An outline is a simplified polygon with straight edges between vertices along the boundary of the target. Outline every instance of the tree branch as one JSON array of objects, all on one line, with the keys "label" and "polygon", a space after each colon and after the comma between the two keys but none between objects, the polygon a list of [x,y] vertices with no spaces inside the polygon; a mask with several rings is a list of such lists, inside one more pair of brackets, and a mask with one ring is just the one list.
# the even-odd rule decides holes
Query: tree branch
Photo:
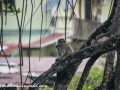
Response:
[{"label": "tree branch", "polygon": [[[54,90],[58,89],[61,90],[60,88],[64,87],[67,88],[70,82],[78,67],[82,61],[81,59],[80,62],[75,63],[66,68],[65,70],[60,73],[59,74],[60,74],[58,78],[58,74],[57,75],[57,79],[55,85]],[[91,45],[91,41],[97,37],[95,36],[97,36],[102,33],[104,32],[105,33],[110,25],[112,24],[111,21],[115,13],[115,9],[117,5],[116,1],[118,0],[115,0],[113,4],[113,6],[111,14],[108,20],[105,22],[98,28],[96,30],[88,39],[86,42],[87,43],[84,43],[80,49],[82,49],[90,45]],[[91,68],[94,63],[97,59],[95,60],[94,58],[93,63],[91,60],[95,57],[96,57],[100,58],[98,56],[94,56],[93,58],[92,57],[88,63],[89,65],[86,67]],[[89,71],[84,71],[85,77],[86,77],[88,76]],[[86,78],[85,78],[79,83],[84,83],[86,79]]]},{"label": "tree branch", "polygon": [[[41,84],[45,82],[45,80],[46,80],[50,77],[57,72],[59,72],[66,68],[67,67],[71,64],[75,63],[76,62],[80,62],[80,60],[93,56],[99,54],[105,53],[109,51],[114,50],[120,47],[120,35],[117,35],[113,37],[104,42],[93,45],[90,46],[78,51],[72,53],[59,61],[53,64],[50,69],[49,69],[38,77],[38,78],[35,79],[32,84],[33,86],[36,82],[38,85],[43,85]],[[36,87],[31,89],[31,88],[30,86],[29,90],[35,90]]]},{"label": "tree branch", "polygon": [[101,57],[101,54],[97,54],[97,55],[91,57],[86,64],[82,74],[81,77],[81,78],[78,85],[76,90],[82,90],[83,86],[88,75],[91,68],[94,63],[99,57],[100,55]]},{"label": "tree branch", "polygon": [[115,68],[111,73],[109,77],[109,79],[107,83],[107,89],[105,90],[114,90],[115,84],[114,82],[115,78]]},{"label": "tree branch", "polygon": [[117,52],[117,61],[115,73],[115,83],[114,81],[115,85],[115,90],[120,90],[120,49],[118,49]]},{"label": "tree branch", "polygon": [[[91,41],[96,38],[100,35],[107,32],[108,31],[110,30],[108,29],[109,27],[112,23],[111,24],[112,19],[116,19],[112,17],[114,16],[117,5],[118,0],[114,0],[113,6],[112,10],[111,15],[108,20],[104,22],[104,24],[99,27],[88,39],[86,43],[83,44],[87,44],[82,47],[92,44],[91,43]],[[89,71],[92,66],[97,59],[97,57],[98,59],[100,55],[96,55],[92,57],[88,60],[88,61],[83,71],[83,73],[81,77],[80,81],[77,88],[79,90],[81,90],[87,77],[89,73]]]},{"label": "tree branch", "polygon": [[115,51],[111,51],[107,53],[105,66],[104,71],[104,73],[101,85],[95,89],[93,90],[102,90],[107,89],[107,85],[109,78],[110,75],[114,69],[114,61],[115,55]]}]

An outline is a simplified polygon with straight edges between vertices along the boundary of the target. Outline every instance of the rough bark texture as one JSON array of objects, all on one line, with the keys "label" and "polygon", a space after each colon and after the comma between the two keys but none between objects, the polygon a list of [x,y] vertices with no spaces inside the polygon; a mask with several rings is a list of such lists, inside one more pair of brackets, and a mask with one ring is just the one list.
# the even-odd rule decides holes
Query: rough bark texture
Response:
[{"label": "rough bark texture", "polygon": [[[78,67],[82,60],[85,58],[91,57],[91,58],[87,63],[82,75],[82,77],[79,83],[78,88],[80,90],[81,90],[84,83],[91,67],[100,55],[104,53],[108,52],[112,50],[118,50],[116,49],[120,48],[120,36],[118,35],[115,36],[116,32],[119,32],[120,18],[120,0],[114,0],[113,8],[112,11],[111,15],[108,20],[103,23],[88,39],[83,45],[80,49],[80,50],[73,53],[64,58],[52,65],[50,69],[49,69],[33,81],[32,85],[36,83],[39,85],[40,85],[46,81],[44,80],[46,80],[50,77],[55,73],[58,72],[59,76],[57,79],[56,85],[54,89],[56,90],[60,90],[59,88],[64,86],[67,87],[70,81]],[[103,33],[103,36],[106,35],[106,34],[111,36],[111,38],[103,42],[93,45],[91,45],[92,40],[97,38],[100,34],[100,37]],[[29,90],[35,90],[39,88],[31,88],[30,86]],[[63,72],[61,73],[59,75],[59,72]],[[116,80],[117,83],[116,86],[118,83]],[[65,76],[63,75],[66,74]],[[117,5],[117,9],[116,7]],[[116,90],[118,90],[117,88]],[[114,30],[116,31],[113,31]],[[86,70],[88,71],[85,71]],[[107,75],[108,77],[108,74]],[[68,78],[65,78],[66,77]]]},{"label": "rough bark texture", "polygon": [[[107,89],[105,90],[110,90],[114,88],[114,80],[113,75],[114,77],[114,72],[112,72],[113,68],[114,60],[113,62],[114,54],[116,52],[111,53],[113,52],[109,52],[107,57],[105,67],[103,79],[101,86],[95,89],[96,90],[102,90]],[[117,3],[117,8],[115,9],[115,13],[116,13],[113,18],[112,21],[112,25],[108,28],[107,32],[101,35],[102,36],[106,36],[111,37],[112,36],[120,33],[119,29],[120,21],[120,5],[119,7],[120,3],[120,0],[119,0],[115,3]]]},{"label": "rough bark texture", "polygon": [[115,90],[120,90],[120,49],[118,49],[117,52],[117,61],[115,73],[115,83],[114,81],[115,85]]},{"label": "rough bark texture", "polygon": [[104,73],[102,83],[102,84],[98,87],[94,90],[104,90],[105,89],[106,90],[107,89],[107,85],[109,78],[109,77],[112,72],[114,68],[114,61],[115,55],[115,51],[111,51],[107,53],[105,66],[104,71]]},{"label": "rough bark texture", "polygon": [[107,85],[107,89],[105,90],[114,90],[115,84],[114,85],[115,75],[115,68],[111,73],[108,80]]},{"label": "rough bark texture", "polygon": [[[77,67],[75,68],[73,67],[77,66],[77,63],[76,63],[72,65],[71,64],[66,68],[62,71],[57,73],[56,82],[54,88],[54,90],[67,90],[68,85],[69,85],[71,78],[72,80],[72,75],[73,77],[75,70],[76,72]],[[78,62],[81,63],[81,62],[82,61]]]},{"label": "rough bark texture", "polygon": [[91,68],[94,63],[99,57],[101,54],[98,54],[90,58],[86,64],[83,72],[79,83],[76,90],[82,90],[83,86],[88,75]]},{"label": "rough bark texture", "polygon": [[[98,36],[102,34],[103,33],[105,33],[109,30],[107,30],[112,23],[111,24],[111,20],[112,20],[115,13],[115,9],[117,5],[117,0],[114,0],[113,7],[111,13],[111,14],[108,20],[104,22],[102,26],[101,26],[96,30],[97,31],[93,33],[89,38],[86,43],[86,44],[90,44],[92,40],[92,39],[96,39],[96,36]],[[85,67],[81,78],[77,88],[79,90],[81,90],[89,73],[90,69],[94,63],[97,59],[98,57],[99,59],[99,55],[96,55],[92,57],[91,58],[87,63]],[[96,60],[95,58],[96,56]]]},{"label": "rough bark texture", "polygon": [[[55,85],[54,90],[58,90],[56,89],[63,90],[59,88],[63,88],[61,87],[66,88],[67,88],[67,87],[69,84],[72,78],[75,73],[81,62],[76,62],[78,63],[75,63],[66,68],[65,70],[60,73],[57,74],[57,79]],[[91,45],[92,40],[96,38],[96,36],[97,36],[102,33],[105,33],[110,25],[111,25],[111,21],[115,12],[115,8],[117,5],[115,1],[113,5],[114,8],[113,8],[110,16],[108,20],[95,31],[89,38],[86,43],[84,43],[82,47],[79,49],[83,49],[83,48],[88,46]],[[88,70],[90,70],[91,67],[97,59],[95,61],[95,58],[92,62],[91,60],[95,57],[98,58],[100,58],[98,56],[94,56],[93,58],[92,57],[88,63],[90,64],[86,67],[88,67]],[[86,79],[87,78],[83,78],[82,82],[80,82],[81,86],[79,87],[82,87],[83,83],[84,83]],[[85,77],[87,77],[87,76],[89,73],[89,71],[86,71],[85,70],[83,75],[86,74]],[[61,75],[58,75],[59,74]]]},{"label": "rough bark texture", "polygon": [[115,51],[111,51],[107,53],[106,61],[105,66],[103,78],[101,86],[103,90],[104,88],[105,90],[109,77],[111,72],[113,71],[114,67],[114,63],[115,55]]},{"label": "rough bark texture", "polygon": [[[74,62],[79,62],[85,58],[91,57],[98,54],[102,54],[108,52],[112,50],[118,49],[120,46],[120,35],[117,35],[113,37],[104,42],[98,44],[92,45],[83,49],[72,53],[64,58],[63,58],[59,61],[53,64],[47,71],[42,74],[37,78],[33,81],[32,85],[34,85],[36,82],[39,86],[40,85],[43,83],[50,77],[57,72],[59,72],[63,70],[71,64],[76,63]],[[30,86],[29,90],[32,89],[30,90],[35,90],[36,87],[31,89],[31,88]]]}]

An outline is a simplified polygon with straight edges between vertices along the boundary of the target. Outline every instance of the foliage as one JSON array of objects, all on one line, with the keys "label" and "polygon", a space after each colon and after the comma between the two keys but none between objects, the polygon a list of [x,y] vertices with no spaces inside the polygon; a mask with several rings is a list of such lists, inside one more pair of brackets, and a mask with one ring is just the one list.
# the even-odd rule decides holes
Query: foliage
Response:
[{"label": "foliage", "polygon": [[67,90],[76,90],[76,88],[80,79],[80,75],[79,74],[75,74],[75,75],[72,79],[68,88],[70,88]]},{"label": "foliage", "polygon": [[6,6],[3,2],[2,6],[6,11],[6,8],[8,12],[14,12],[20,13],[21,12],[20,8],[16,9],[16,12],[15,9],[15,8],[12,4],[12,8],[10,10],[10,4],[9,2]]},{"label": "foliage", "polygon": [[88,76],[84,86],[83,89],[84,90],[93,90],[93,88],[95,88],[101,84],[102,79],[103,75],[103,71],[97,67],[93,67],[89,74],[89,76]]},{"label": "foliage", "polygon": [[[92,89],[100,85],[101,81],[102,81],[103,71],[104,70],[99,69],[99,68],[94,66],[91,70],[88,77],[87,78],[87,79],[84,86],[82,90],[94,90]],[[75,75],[72,79],[70,84],[68,88],[68,90],[76,90],[78,83],[80,79],[80,75],[79,74],[75,74]],[[45,87],[47,88],[43,88],[40,90],[53,90],[53,88]]]}]

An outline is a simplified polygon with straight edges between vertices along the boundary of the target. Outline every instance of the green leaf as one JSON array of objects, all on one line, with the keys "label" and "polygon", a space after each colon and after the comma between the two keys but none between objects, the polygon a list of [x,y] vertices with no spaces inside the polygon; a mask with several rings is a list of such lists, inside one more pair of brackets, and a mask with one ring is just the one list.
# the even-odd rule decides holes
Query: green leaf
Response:
[{"label": "green leaf", "polygon": [[9,8],[10,4],[9,2],[7,5],[7,8]]},{"label": "green leaf", "polygon": [[9,8],[7,8],[7,11],[11,11],[11,9]]},{"label": "green leaf", "polygon": [[3,2],[2,4],[2,7],[5,8],[6,8],[6,6]]},{"label": "green leaf", "polygon": [[18,8],[16,12],[19,13],[21,12],[20,8]]},{"label": "green leaf", "polygon": [[21,12],[17,10],[16,12],[19,13]]},{"label": "green leaf", "polygon": [[19,7],[18,9],[20,11],[21,11]]},{"label": "green leaf", "polygon": [[12,7],[12,11],[15,12],[15,9],[13,5]]}]

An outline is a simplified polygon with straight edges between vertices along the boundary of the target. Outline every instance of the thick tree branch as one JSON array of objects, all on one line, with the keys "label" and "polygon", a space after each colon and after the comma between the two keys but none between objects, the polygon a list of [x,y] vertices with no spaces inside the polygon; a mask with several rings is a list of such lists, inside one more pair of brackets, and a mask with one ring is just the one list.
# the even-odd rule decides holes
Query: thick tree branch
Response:
[{"label": "thick tree branch", "polygon": [[101,86],[101,88],[104,88],[102,89],[106,88],[107,83],[110,75],[114,69],[114,63],[115,55],[115,51],[111,51],[107,53],[106,61],[105,66],[103,78]]},{"label": "thick tree branch", "polygon": [[[57,73],[57,77],[55,85],[54,90],[67,90],[67,88],[72,78],[72,77],[75,73],[74,72],[78,69],[74,67],[76,67],[78,63],[74,63],[72,64],[71,64],[66,68],[62,71]],[[83,61],[81,60],[79,63],[80,63]]]},{"label": "thick tree branch", "polygon": [[[115,13],[115,12],[117,5],[118,0],[114,0],[113,6],[110,17],[98,28],[96,29],[94,33],[90,36],[86,42],[87,43],[83,43],[85,44],[81,47],[85,47],[87,44],[87,46],[91,44],[91,41],[101,34],[103,33],[107,33],[105,32],[110,31],[108,29],[111,24],[113,23],[111,22]],[[114,30],[114,29],[113,28],[113,30]]]},{"label": "thick tree branch", "polygon": [[[71,62],[72,61],[73,63],[73,60],[75,61],[79,60],[78,61],[76,64],[76,62],[73,64],[74,65],[68,64],[68,66],[66,66],[65,62],[61,61],[57,63],[59,63],[59,64],[56,63],[52,66],[54,67],[50,67],[52,68],[50,69],[46,72],[40,76],[39,77],[39,78],[34,81],[33,84],[36,83],[42,84],[44,81],[56,72],[58,72],[60,70],[60,71],[67,67],[68,68],[69,71],[69,66],[70,65],[71,65],[72,69],[73,67],[73,71],[74,73],[81,62],[83,58],[76,57],[76,58],[73,57],[74,55],[74,54],[78,55],[75,53],[74,52],[73,56],[70,56],[71,58],[70,58],[69,58],[71,61],[70,62],[69,62],[69,60],[68,59],[69,56],[65,58],[68,58],[66,59],[64,60],[68,60],[66,62],[67,62],[71,63]],[[96,36],[101,35],[99,34],[104,33],[108,31],[107,29],[111,24],[111,20],[115,12],[116,3],[115,2],[118,0],[115,0],[114,4],[113,3],[113,8],[110,18],[101,26],[94,32],[96,33],[93,33],[87,41],[86,44],[85,42],[81,48],[85,48],[86,49],[85,47],[90,45],[92,40],[96,38]],[[68,84],[74,74],[73,72],[70,77],[69,75],[68,78],[70,78],[66,80],[69,82],[67,82]],[[83,50],[84,54],[86,51],[84,51],[84,49],[83,49],[79,51],[81,51]],[[91,64],[91,67],[94,62],[91,62],[90,66]],[[63,63],[63,67],[61,66],[59,66],[61,64],[62,65]],[[80,56],[82,57],[84,56],[81,56],[81,53]],[[84,59],[86,57],[85,55]],[[72,60],[71,59],[72,58],[74,58]],[[54,68],[55,65],[56,68]],[[113,46],[115,45],[114,43]],[[113,48],[112,46],[111,48]],[[58,67],[56,66],[58,65]],[[60,67],[61,69],[59,69]],[[77,59],[78,58],[80,59]]]},{"label": "thick tree branch", "polygon": [[76,90],[82,90],[83,86],[88,75],[91,68],[94,63],[99,57],[100,56],[102,55],[100,54],[98,54],[90,58],[86,64],[84,69],[80,80]]},{"label": "thick tree branch", "polygon": [[120,49],[118,49],[117,52],[117,61],[115,73],[115,83],[114,81],[115,85],[115,90],[120,90]]},{"label": "thick tree branch", "polygon": [[[75,73],[82,60],[81,61],[73,64],[68,67],[63,71],[61,71],[63,72],[58,74],[60,74],[58,78],[57,76],[57,80],[55,85],[54,90],[59,89],[62,87],[66,87],[67,89],[68,84],[69,86],[70,81]],[[98,28],[96,30],[88,39],[86,43],[84,43],[80,49],[82,49],[90,45],[91,45],[91,41],[97,37],[95,36],[97,36],[102,33],[105,33],[110,25],[113,24],[111,22],[113,17],[115,13],[115,9],[117,5],[116,1],[118,0],[115,0],[113,4],[113,6],[111,14],[108,20],[106,21]],[[88,62],[90,67],[87,68],[91,68],[91,67],[97,59],[95,60],[94,58],[94,62],[90,61]],[[86,73],[85,77],[87,77],[87,76],[89,72],[90,71],[84,71],[84,74],[83,75]],[[86,79],[87,78],[84,78],[81,83],[84,83]],[[94,56],[94,57],[89,60],[91,60],[95,57],[96,57],[100,58],[98,56]]]},{"label": "thick tree branch", "polygon": [[[112,17],[113,17],[115,10],[115,8],[113,8],[110,18],[101,26],[94,32],[96,33],[93,33],[87,41],[86,44],[85,42],[81,48],[83,48],[90,45],[92,40],[98,35],[104,32],[106,32],[108,27],[110,26]],[[56,72],[58,71],[60,71],[54,68],[53,70],[53,68],[51,69],[47,70],[49,71],[43,74],[39,77],[38,80],[36,78],[35,82],[32,82],[35,83],[36,82],[37,83],[42,82],[39,84],[43,84],[41,83],[43,82],[49,77]],[[73,68],[73,73],[69,76],[67,77],[69,78],[67,83],[69,83],[70,80],[74,74],[74,73],[82,60],[80,59],[79,58],[79,62],[75,63],[72,65],[70,66]],[[39,78],[41,77],[45,77],[42,79]],[[113,6],[115,7],[116,3],[115,5],[115,2]],[[74,59],[71,61],[75,60],[77,59]],[[62,62],[58,62],[61,63],[62,65]],[[50,73],[47,73],[49,72],[50,70]],[[47,77],[44,76],[45,74],[46,76]],[[68,65],[67,67],[69,68]],[[39,79],[41,80],[40,82]],[[114,0],[116,1],[118,0]],[[59,65],[58,63],[57,65]],[[74,67],[72,67],[72,66],[73,66]],[[62,68],[62,70],[63,70],[63,69]],[[52,73],[52,71],[53,71],[53,72]]]},{"label": "thick tree branch", "polygon": [[[33,86],[36,82],[38,85],[42,85],[45,81],[46,80],[50,77],[57,72],[59,72],[66,68],[67,67],[71,64],[72,64],[76,62],[78,62],[83,59],[99,54],[105,53],[112,50],[118,49],[120,46],[120,35],[117,35],[113,37],[104,42],[98,44],[92,45],[83,49],[72,53],[66,57],[52,65],[50,69],[49,69],[38,77],[38,78],[35,79],[32,84]],[[32,89],[32,90],[36,90],[34,89],[37,87],[33,88]],[[31,89],[31,88],[30,86],[29,90]]]},{"label": "thick tree branch", "polygon": [[114,85],[115,75],[115,68],[111,73],[109,77],[109,79],[107,83],[107,89],[105,90],[114,90],[115,84]]},{"label": "thick tree branch", "polygon": [[115,34],[120,32],[118,28],[119,28],[120,22],[119,18],[120,20],[120,5],[119,7],[120,1],[118,0],[114,0],[114,3],[116,3],[117,8],[115,7],[112,8],[115,10],[115,14],[114,14],[112,19],[111,22],[112,23],[108,29],[107,28],[106,32],[102,33],[96,37],[96,41],[97,40],[105,36],[110,37],[114,35],[117,35]]},{"label": "thick tree branch", "polygon": [[102,80],[102,84],[98,87],[94,90],[102,90],[107,89],[107,85],[109,78],[110,75],[114,69],[114,61],[115,55],[115,51],[111,51],[107,53],[105,66],[104,71],[103,79]]},{"label": "thick tree branch", "polygon": [[[86,42],[86,43],[83,44],[82,48],[84,48],[86,46],[90,45],[92,40],[96,38],[97,36],[103,34],[101,33],[105,33],[109,30],[107,30],[112,23],[111,22],[115,13],[115,9],[117,6],[117,1],[119,0],[114,0],[112,11],[110,16],[108,20],[106,21],[98,28],[96,30],[88,39]],[[83,73],[80,81],[77,88],[80,90],[81,90],[86,79],[89,73],[89,71],[92,66],[97,59],[98,57],[99,59],[99,55],[94,55],[96,56],[91,57],[87,63],[83,71]]]}]

